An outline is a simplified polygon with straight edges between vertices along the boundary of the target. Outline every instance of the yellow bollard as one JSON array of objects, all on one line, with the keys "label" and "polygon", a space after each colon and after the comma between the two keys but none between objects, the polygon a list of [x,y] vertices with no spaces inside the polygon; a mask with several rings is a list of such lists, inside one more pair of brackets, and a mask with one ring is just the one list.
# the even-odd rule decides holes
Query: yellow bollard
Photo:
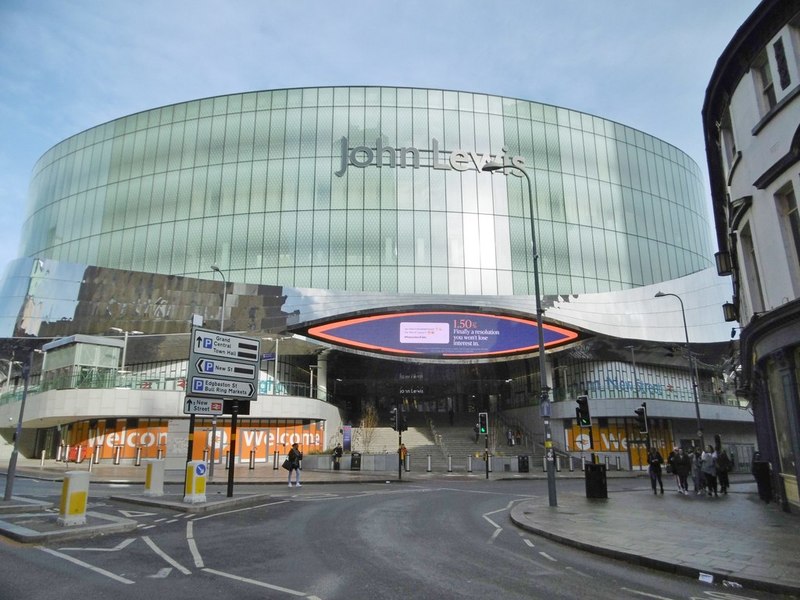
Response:
[{"label": "yellow bollard", "polygon": [[185,488],[184,503],[202,503],[206,502],[206,477],[207,469],[204,461],[189,461],[186,467]]},{"label": "yellow bollard", "polygon": [[86,523],[86,510],[88,502],[88,491],[90,479],[90,473],[87,471],[66,471],[64,476],[57,523],[62,526],[77,525],[82,525]]},{"label": "yellow bollard", "polygon": [[156,459],[144,459],[146,470],[144,496],[151,497],[159,497],[164,495],[164,489],[165,461]]}]

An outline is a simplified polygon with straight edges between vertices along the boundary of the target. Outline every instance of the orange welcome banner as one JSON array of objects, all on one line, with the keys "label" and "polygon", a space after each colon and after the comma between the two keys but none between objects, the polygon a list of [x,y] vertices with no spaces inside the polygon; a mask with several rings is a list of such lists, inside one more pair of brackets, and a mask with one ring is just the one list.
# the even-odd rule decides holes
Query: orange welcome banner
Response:
[{"label": "orange welcome banner", "polygon": [[[95,461],[115,458],[118,452],[120,459],[135,459],[138,453],[139,458],[157,458],[166,454],[168,435],[168,420],[150,422],[146,425],[128,426],[124,420],[111,424],[102,421],[93,426],[88,421],[72,424],[62,443],[72,448],[81,447],[83,458],[95,457]],[[266,462],[273,453],[286,454],[294,442],[300,444],[305,452],[318,452],[324,449],[324,428],[316,423],[273,426],[266,426],[241,420],[237,426],[236,453],[239,461],[248,461],[253,450],[256,462]],[[203,423],[194,429],[192,452],[192,461],[206,458],[205,453],[211,451],[213,432],[211,425]],[[222,423],[216,426],[215,458],[220,461],[229,450],[232,439],[229,424]]]}]

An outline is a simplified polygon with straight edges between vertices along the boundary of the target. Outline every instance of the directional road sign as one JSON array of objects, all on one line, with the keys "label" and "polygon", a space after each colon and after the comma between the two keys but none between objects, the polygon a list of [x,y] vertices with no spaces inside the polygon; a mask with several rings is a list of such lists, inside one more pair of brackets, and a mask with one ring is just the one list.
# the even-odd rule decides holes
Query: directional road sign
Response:
[{"label": "directional road sign", "polygon": [[252,382],[247,382],[215,378],[203,377],[191,377],[191,384],[190,393],[200,395],[222,397],[241,400],[247,400],[255,397],[257,388]]},{"label": "directional road sign", "polygon": [[193,327],[188,372],[189,387],[187,391],[188,395],[194,397],[250,401],[256,399],[257,395],[260,358],[260,340],[197,327]]},{"label": "directional road sign", "polygon": [[215,359],[201,358],[194,363],[198,374],[249,380],[253,380],[257,373],[256,366],[253,364],[240,363]]},{"label": "directional road sign", "polygon": [[218,415],[223,414],[223,401],[220,399],[216,400],[204,398],[190,397],[186,397],[184,404],[184,414]]},{"label": "directional road sign", "polygon": [[259,360],[260,352],[260,339],[232,335],[214,331],[197,328],[193,328],[192,353],[207,356],[241,360],[255,363]]}]

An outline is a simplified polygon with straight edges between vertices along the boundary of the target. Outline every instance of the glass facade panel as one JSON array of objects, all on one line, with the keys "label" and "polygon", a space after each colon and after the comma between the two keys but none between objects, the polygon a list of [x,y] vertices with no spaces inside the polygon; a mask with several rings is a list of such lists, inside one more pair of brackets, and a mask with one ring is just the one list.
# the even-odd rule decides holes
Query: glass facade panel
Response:
[{"label": "glass facade panel", "polygon": [[567,294],[634,287],[683,276],[711,265],[711,243],[699,168],[679,150],[632,128],[578,112],[514,99],[452,91],[371,87],[280,90],[217,97],[147,111],[90,129],[51,148],[34,167],[22,254],[167,274],[206,275],[210,262],[224,262],[252,283],[345,288],[354,291],[465,294],[532,294],[529,190],[521,176],[481,173],[478,166],[503,152],[521,157],[531,180],[544,294]]}]

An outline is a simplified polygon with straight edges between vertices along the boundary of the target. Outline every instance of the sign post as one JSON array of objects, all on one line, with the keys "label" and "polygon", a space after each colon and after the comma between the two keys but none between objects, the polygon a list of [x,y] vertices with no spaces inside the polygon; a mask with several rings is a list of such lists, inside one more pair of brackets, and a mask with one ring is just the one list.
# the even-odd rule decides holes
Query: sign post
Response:
[{"label": "sign post", "polygon": [[[191,333],[187,396],[184,403],[184,412],[192,415],[192,420],[196,414],[217,416],[224,413],[225,400],[230,400],[231,412],[231,436],[229,457],[227,497],[233,497],[234,466],[236,453],[237,423],[240,401],[253,401],[257,399],[259,365],[261,357],[259,339],[230,334],[194,326]],[[190,432],[189,450],[191,459],[192,433]]]}]

